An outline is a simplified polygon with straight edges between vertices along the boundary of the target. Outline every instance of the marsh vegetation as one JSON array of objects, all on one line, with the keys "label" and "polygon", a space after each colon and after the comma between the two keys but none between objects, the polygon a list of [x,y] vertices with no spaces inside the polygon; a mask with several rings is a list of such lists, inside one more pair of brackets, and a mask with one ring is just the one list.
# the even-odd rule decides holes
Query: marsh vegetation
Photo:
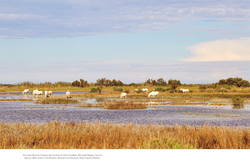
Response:
[{"label": "marsh vegetation", "polygon": [[51,99],[45,98],[44,99],[40,99],[36,101],[36,103],[43,104],[67,104],[80,103],[76,100],[61,98],[55,98]]},{"label": "marsh vegetation", "polygon": [[147,125],[148,126],[137,126],[131,123],[126,125],[118,124],[112,124],[108,123],[102,124],[98,122],[94,123],[60,122],[51,122],[42,124],[24,123],[10,123],[2,122],[0,125],[0,149],[79,149],[179,149],[188,149],[192,148],[203,149],[250,149],[250,130],[242,128],[222,127],[212,127],[204,125],[200,127],[182,126],[177,125],[173,126]]}]

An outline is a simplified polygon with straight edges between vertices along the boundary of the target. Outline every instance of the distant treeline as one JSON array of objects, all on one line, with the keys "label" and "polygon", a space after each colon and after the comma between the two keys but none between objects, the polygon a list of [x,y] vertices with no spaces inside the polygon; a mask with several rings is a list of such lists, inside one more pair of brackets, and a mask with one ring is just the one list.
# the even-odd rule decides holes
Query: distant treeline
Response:
[{"label": "distant treeline", "polygon": [[243,79],[238,77],[234,78],[230,77],[232,78],[222,79],[215,83],[209,84],[181,84],[180,80],[172,79],[168,79],[170,80],[166,81],[162,78],[156,79],[148,79],[143,83],[134,83],[126,84],[120,80],[112,79],[100,78],[102,79],[97,79],[95,83],[91,82],[90,84],[87,80],[82,79],[73,81],[74,82],[65,82],[61,81],[53,83],[49,82],[41,83],[23,82],[16,84],[0,84],[0,85],[5,86],[11,87],[14,86],[24,86],[28,88],[37,87],[68,87],[72,86],[77,87],[90,87],[97,86],[114,87],[121,86],[132,86],[136,87],[141,86],[178,86],[183,85],[190,86],[199,85],[201,89],[212,88],[217,88],[219,84],[220,85],[228,85],[232,86],[234,85],[238,87],[250,87],[250,85],[249,81]]},{"label": "distant treeline", "polygon": [[[134,83],[126,84],[119,80],[115,80],[115,79],[112,80],[104,78],[102,78],[95,81],[97,82],[93,84],[96,86],[103,86],[107,87],[112,86],[136,86],[164,86],[176,84],[177,85],[181,85],[181,84],[180,80],[174,80],[170,79],[167,83],[163,78],[160,78],[156,80],[152,79],[148,79],[146,82],[142,83]],[[82,79],[79,80],[81,81],[76,80],[72,82],[72,86],[81,87],[88,87],[90,84],[86,81]]]}]

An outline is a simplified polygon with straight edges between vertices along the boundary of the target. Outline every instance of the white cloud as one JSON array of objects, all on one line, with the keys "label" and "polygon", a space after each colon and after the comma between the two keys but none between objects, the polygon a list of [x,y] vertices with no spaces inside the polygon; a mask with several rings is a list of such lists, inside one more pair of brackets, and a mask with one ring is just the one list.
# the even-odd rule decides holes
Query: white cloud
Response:
[{"label": "white cloud", "polygon": [[239,39],[235,39],[217,40],[208,42],[204,42],[188,48],[190,51],[192,56],[182,60],[191,62],[206,61],[243,61],[250,60],[250,46],[249,48],[250,42],[250,38],[237,38]]},{"label": "white cloud", "polygon": [[0,20],[7,20],[22,19],[20,20],[27,19],[40,19],[44,17],[42,16],[31,14],[6,14],[0,13]]},{"label": "white cloud", "polygon": [[[125,33],[144,32],[148,32],[166,30],[177,23],[182,23],[208,20],[221,23],[245,23],[250,21],[250,10],[247,6],[249,2],[242,0],[236,2],[232,1],[217,1],[213,0],[200,2],[196,0],[185,2],[186,1],[160,0],[156,1],[152,0],[115,1],[111,0],[65,0],[61,1],[53,0],[50,1],[46,0],[42,1],[34,0],[9,0],[1,3],[0,10],[0,15],[1,27],[6,28],[6,31],[0,31],[0,36],[9,38],[44,37],[74,37],[94,34],[117,33],[121,32]],[[204,28],[207,28],[207,25],[200,25]],[[234,30],[239,28],[231,27]],[[221,27],[216,27],[216,29],[221,29]],[[233,34],[241,32],[240,30]]]}]

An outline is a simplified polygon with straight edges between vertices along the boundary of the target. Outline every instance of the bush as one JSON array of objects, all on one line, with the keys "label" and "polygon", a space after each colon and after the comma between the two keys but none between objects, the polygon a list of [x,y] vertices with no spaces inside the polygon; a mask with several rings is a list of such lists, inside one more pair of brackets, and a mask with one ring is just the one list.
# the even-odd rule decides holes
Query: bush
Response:
[{"label": "bush", "polygon": [[81,86],[80,85],[80,82],[78,80],[74,80],[76,81],[72,82],[72,86],[77,87]]},{"label": "bush", "polygon": [[161,87],[157,87],[156,86],[155,91],[159,91],[163,92],[167,91],[163,88]]},{"label": "bush", "polygon": [[216,88],[217,87],[217,83],[215,83],[207,85],[207,88]]},{"label": "bush", "polygon": [[203,89],[203,90],[207,88],[207,86],[205,85],[199,85],[199,89]]},{"label": "bush", "polygon": [[90,92],[93,93],[97,92],[97,88],[91,88]]},{"label": "bush", "polygon": [[165,91],[167,91],[171,90],[171,88],[166,88]]},{"label": "bush", "polygon": [[239,87],[250,87],[250,83],[249,82],[245,80],[240,80],[242,81],[237,82],[236,86]]},{"label": "bush", "polygon": [[242,97],[237,96],[232,96],[232,101],[235,109],[236,108],[243,108],[244,106],[244,100],[240,98]]},{"label": "bush", "polygon": [[123,92],[123,88],[118,88],[114,87],[113,89],[114,91],[118,91]]},{"label": "bush", "polygon": [[172,90],[170,90],[169,93],[174,93],[174,91]]},{"label": "bush", "polygon": [[130,93],[130,90],[124,90],[125,93]]}]

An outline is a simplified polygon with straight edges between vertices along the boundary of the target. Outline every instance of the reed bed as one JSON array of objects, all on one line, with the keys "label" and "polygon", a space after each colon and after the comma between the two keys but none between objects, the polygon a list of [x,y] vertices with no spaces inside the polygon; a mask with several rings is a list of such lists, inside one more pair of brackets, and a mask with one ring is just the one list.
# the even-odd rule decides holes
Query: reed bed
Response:
[{"label": "reed bed", "polygon": [[0,101],[34,101],[31,99],[0,99]]},{"label": "reed bed", "polygon": [[77,107],[104,107],[104,103],[93,103],[95,104],[87,103],[83,103],[85,104],[81,104],[74,106]]},{"label": "reed bed", "polygon": [[69,104],[78,103],[78,101],[77,100],[67,99],[61,99],[57,98],[59,99],[43,99],[36,101],[36,103],[43,104]]},{"label": "reed bed", "polygon": [[132,101],[125,101],[121,100],[123,101],[117,101],[110,103],[105,103],[104,106],[105,109],[143,109],[147,108],[147,104],[143,103],[135,103]]},{"label": "reed bed", "polygon": [[88,103],[76,105],[76,107],[101,107],[105,109],[143,109],[147,108],[147,105],[143,103],[135,103],[132,101],[122,101],[124,100],[120,101],[112,100],[113,101],[109,100],[107,100],[103,103],[96,103],[92,104]]},{"label": "reed bed", "polygon": [[184,149],[196,148],[201,149],[250,149],[250,130],[242,128],[222,127],[211,127],[206,125],[199,127],[185,126],[174,125],[176,126],[167,126],[153,125],[137,126],[133,124],[113,124],[107,123],[103,124],[99,122],[91,123],[63,122],[51,122],[42,124],[28,123],[12,123],[0,122],[0,149],[170,149],[175,149],[179,148]]}]

